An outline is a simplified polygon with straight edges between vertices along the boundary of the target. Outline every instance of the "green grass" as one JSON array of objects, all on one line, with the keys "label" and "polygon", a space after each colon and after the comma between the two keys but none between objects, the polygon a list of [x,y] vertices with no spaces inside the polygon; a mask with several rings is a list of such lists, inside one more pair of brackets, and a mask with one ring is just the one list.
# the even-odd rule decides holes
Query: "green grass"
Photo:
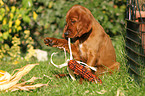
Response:
[{"label": "green grass", "polygon": [[[115,48],[117,57],[117,61],[120,62],[121,65],[120,70],[119,72],[116,72],[112,75],[105,75],[99,78],[103,81],[103,85],[91,83],[86,81],[84,81],[82,85],[80,84],[79,83],[79,79],[76,81],[72,81],[70,77],[66,77],[60,78],[59,79],[55,78],[55,74],[62,73],[68,73],[66,69],[66,67],[61,69],[59,69],[49,64],[49,61],[45,62],[40,62],[39,65],[35,66],[27,75],[22,78],[26,80],[27,80],[31,78],[33,76],[38,77],[42,77],[42,79],[40,80],[36,80],[36,83],[42,83],[46,84],[48,81],[48,86],[43,86],[45,87],[38,88],[30,92],[24,91],[6,92],[8,93],[2,92],[1,91],[0,96],[97,96],[95,95],[100,96],[98,95],[105,96],[117,96],[115,95],[119,94],[119,96],[143,96],[145,93],[145,82],[144,78],[140,83],[140,86],[132,77],[131,78],[128,72],[128,68],[126,66],[126,62],[124,46],[124,41],[122,36],[118,36],[114,38],[112,38],[113,44]],[[7,64],[7,62],[1,62],[0,65],[0,69],[3,70],[7,71],[11,74],[14,69],[20,68],[28,64],[37,63],[37,61],[33,60],[29,62],[23,61],[16,65]],[[55,63],[60,64],[64,62],[64,53],[59,51],[59,55],[55,56],[54,59]],[[50,54],[54,51],[50,51],[49,54],[48,58],[50,58]],[[49,78],[43,76],[44,74],[49,76]],[[56,48],[55,51],[58,51]]]}]

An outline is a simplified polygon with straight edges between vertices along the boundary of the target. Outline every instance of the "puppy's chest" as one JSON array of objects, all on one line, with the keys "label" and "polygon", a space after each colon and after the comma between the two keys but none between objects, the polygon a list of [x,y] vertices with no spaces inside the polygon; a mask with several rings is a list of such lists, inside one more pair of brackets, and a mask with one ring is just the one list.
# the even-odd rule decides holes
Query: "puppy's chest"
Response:
[{"label": "puppy's chest", "polygon": [[87,46],[84,45],[86,44],[81,44],[83,43],[79,44],[79,46],[80,56],[84,59],[88,58],[87,57],[87,53],[88,49],[87,51]]}]

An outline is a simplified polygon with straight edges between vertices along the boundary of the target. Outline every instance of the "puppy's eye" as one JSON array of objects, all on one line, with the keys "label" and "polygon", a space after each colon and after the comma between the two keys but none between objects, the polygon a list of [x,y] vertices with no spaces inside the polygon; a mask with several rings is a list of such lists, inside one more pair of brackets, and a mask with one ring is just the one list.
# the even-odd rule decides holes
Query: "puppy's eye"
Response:
[{"label": "puppy's eye", "polygon": [[75,23],[76,21],[75,20],[71,20],[71,23]]}]

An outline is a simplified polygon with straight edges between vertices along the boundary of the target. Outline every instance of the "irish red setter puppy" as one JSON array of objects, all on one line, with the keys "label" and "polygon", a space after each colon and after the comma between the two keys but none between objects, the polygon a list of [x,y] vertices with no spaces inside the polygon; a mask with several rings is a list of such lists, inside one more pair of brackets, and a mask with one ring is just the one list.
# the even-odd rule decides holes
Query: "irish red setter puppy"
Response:
[{"label": "irish red setter puppy", "polygon": [[49,37],[45,38],[44,41],[47,46],[58,47],[64,47],[69,53],[68,43],[67,38],[71,38],[72,44],[71,42],[72,52],[73,56],[75,60],[81,61],[86,63],[90,66],[96,67],[97,69],[96,74],[98,74],[98,75],[105,72],[110,72],[110,73],[115,70],[118,70],[119,68],[119,64],[120,63],[116,62],[116,56],[115,51],[110,38],[105,32],[101,25],[97,22],[91,13],[88,9],[80,5],[75,5],[67,12],[66,17],[66,23],[62,37],[65,39],[60,39]]}]

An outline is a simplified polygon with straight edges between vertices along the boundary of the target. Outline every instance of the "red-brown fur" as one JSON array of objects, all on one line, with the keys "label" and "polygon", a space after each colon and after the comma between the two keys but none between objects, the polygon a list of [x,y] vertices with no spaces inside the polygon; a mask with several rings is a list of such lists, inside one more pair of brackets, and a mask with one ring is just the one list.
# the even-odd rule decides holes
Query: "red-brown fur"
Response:
[{"label": "red-brown fur", "polygon": [[73,43],[71,43],[72,53],[75,60],[81,61],[86,63],[90,66],[96,67],[97,69],[96,74],[101,74],[107,71],[111,73],[112,71],[120,69],[119,68],[120,63],[116,62],[116,56],[115,51],[110,38],[105,32],[103,28],[95,19],[91,13],[88,9],[82,6],[78,5],[74,5],[67,13],[66,16],[66,20],[67,24],[66,24],[64,29],[63,36],[61,36],[65,39],[60,39],[49,37],[45,38],[44,41],[46,45],[54,47],[64,47],[69,53],[68,43],[67,38],[71,38],[71,41],[73,41]]}]

